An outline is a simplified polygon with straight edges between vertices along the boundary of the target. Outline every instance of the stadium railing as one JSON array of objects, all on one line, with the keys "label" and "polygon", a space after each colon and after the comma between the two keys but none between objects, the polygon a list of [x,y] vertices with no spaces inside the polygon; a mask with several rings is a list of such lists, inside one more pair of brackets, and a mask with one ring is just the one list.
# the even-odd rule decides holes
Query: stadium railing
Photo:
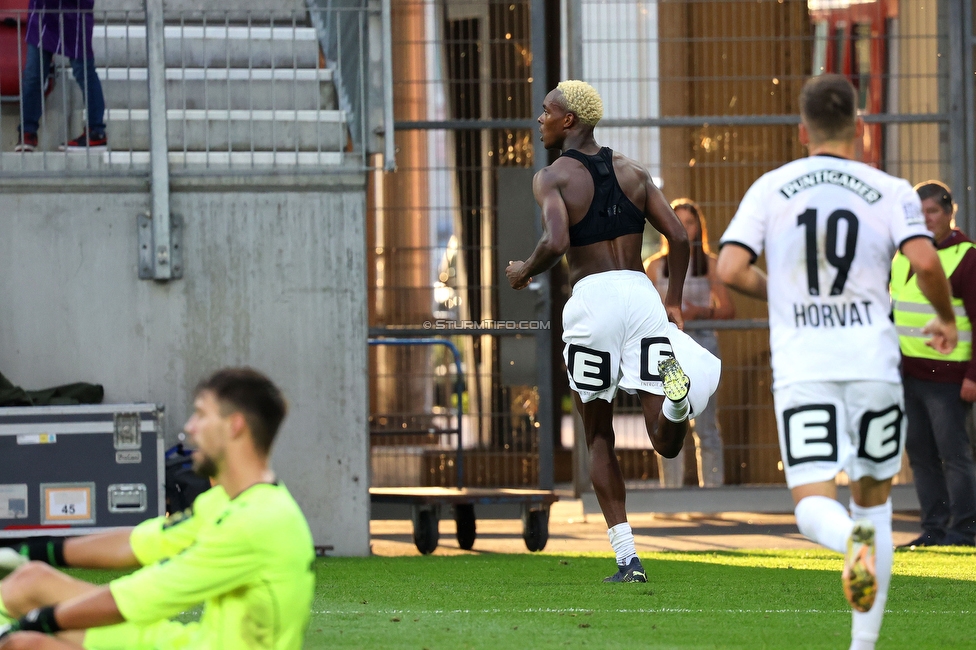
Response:
[{"label": "stadium railing", "polygon": [[[0,15],[0,139],[0,178],[25,178],[77,176],[147,176],[150,170],[152,117],[159,112],[165,117],[155,124],[165,127],[166,160],[174,175],[225,174],[314,174],[367,169],[378,144],[374,131],[383,131],[364,110],[373,97],[383,98],[380,62],[368,58],[370,39],[383,40],[379,5],[315,7],[314,12],[268,9],[264,11],[211,10],[164,12],[162,22],[164,98],[150,97],[149,82],[157,65],[147,54],[147,13],[142,11],[95,11],[87,18],[94,21],[92,56],[104,97],[107,146],[62,151],[63,145],[86,130],[86,96],[92,80],[86,77],[76,84],[69,59],[57,55],[46,80],[36,150],[15,152],[25,106],[20,86],[27,52],[28,13],[25,7]],[[77,15],[55,12],[58,29],[70,28]]]}]

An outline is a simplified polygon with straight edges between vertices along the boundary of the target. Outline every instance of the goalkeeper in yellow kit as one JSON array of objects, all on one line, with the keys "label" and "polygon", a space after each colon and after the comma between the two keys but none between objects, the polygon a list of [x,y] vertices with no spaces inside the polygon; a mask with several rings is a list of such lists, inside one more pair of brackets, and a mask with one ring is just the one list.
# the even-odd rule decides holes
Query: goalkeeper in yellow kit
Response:
[{"label": "goalkeeper in yellow kit", "polygon": [[[25,547],[24,555],[47,561],[25,563],[0,583],[0,613],[12,621],[0,640],[0,650],[61,650],[65,649],[114,650],[242,649],[297,650],[302,647],[314,592],[314,548],[309,528],[298,506],[268,467],[268,453],[286,409],[283,397],[271,381],[252,369],[221,369],[197,387],[193,413],[185,428],[197,448],[192,458],[196,472],[215,478],[216,486],[198,497],[191,511],[151,520],[131,529]],[[143,566],[133,573],[98,587],[53,570],[48,564],[105,568]],[[203,603],[204,609],[199,623],[180,624],[167,619]]]}]

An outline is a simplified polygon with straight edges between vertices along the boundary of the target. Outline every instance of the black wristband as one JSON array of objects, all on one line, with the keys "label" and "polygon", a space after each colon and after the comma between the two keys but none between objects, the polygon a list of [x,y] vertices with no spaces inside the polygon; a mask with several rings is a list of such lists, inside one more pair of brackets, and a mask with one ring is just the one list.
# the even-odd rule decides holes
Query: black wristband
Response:
[{"label": "black wristband", "polygon": [[62,567],[67,566],[64,557],[64,546],[65,538],[47,538],[31,539],[23,544],[21,553],[25,547],[27,551],[26,555],[30,560],[43,562],[55,567]]},{"label": "black wristband", "polygon": [[63,630],[58,624],[55,617],[55,608],[52,606],[32,610],[18,621],[19,629],[23,631],[34,631],[49,635],[53,635]]}]

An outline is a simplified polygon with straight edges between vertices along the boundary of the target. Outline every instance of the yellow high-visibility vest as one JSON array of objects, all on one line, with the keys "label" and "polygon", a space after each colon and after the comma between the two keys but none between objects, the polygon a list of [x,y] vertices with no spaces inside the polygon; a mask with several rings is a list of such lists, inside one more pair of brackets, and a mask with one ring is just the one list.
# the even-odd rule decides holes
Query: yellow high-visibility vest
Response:
[{"label": "yellow high-visibility vest", "polygon": [[[917,282],[917,275],[913,274],[909,280],[910,264],[907,258],[899,252],[893,260],[890,290],[892,298],[894,321],[899,337],[901,351],[905,356],[946,361],[966,362],[972,358],[972,324],[966,313],[962,299],[952,297],[952,306],[955,313],[959,339],[957,347],[948,355],[941,354],[925,344],[929,337],[922,334],[923,327],[936,316],[936,311],[922,293]],[[946,276],[950,277],[968,251],[975,247],[972,243],[965,242],[937,251]]]}]

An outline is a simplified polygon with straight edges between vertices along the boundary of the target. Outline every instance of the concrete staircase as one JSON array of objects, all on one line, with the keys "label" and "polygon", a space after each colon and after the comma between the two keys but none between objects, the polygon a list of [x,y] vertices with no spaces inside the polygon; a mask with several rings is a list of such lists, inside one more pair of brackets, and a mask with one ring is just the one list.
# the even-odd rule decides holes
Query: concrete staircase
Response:
[{"label": "concrete staircase", "polygon": [[[321,66],[316,30],[306,27],[168,25],[165,30],[166,83],[169,156],[172,165],[219,167],[316,166],[341,164],[347,141],[347,127],[344,113],[338,110],[332,70]],[[149,123],[145,28],[141,25],[108,25],[96,28],[94,46],[107,107],[106,120],[110,150],[105,157],[107,164],[148,165]]]}]

